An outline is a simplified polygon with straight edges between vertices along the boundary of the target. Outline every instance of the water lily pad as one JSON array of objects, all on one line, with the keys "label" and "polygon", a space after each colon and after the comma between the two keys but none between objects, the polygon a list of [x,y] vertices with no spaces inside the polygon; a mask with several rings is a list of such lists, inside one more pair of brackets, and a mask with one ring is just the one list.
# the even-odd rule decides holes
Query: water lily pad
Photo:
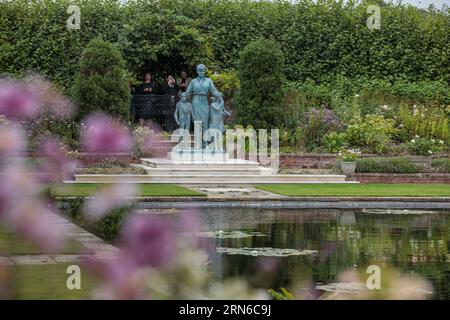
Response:
[{"label": "water lily pad", "polygon": [[261,248],[253,248],[245,247],[239,248],[221,247],[217,247],[217,253],[223,253],[231,255],[240,255],[263,256],[285,257],[290,256],[301,256],[310,255],[318,252],[319,251],[306,249],[304,250],[291,249],[287,248],[286,249],[278,248],[265,247]]},{"label": "water lily pad", "polygon": [[360,211],[364,213],[377,214],[425,214],[436,213],[436,211],[426,210],[418,210],[398,209],[363,209]]},{"label": "water lily pad", "polygon": [[219,230],[221,231],[214,231],[202,232],[198,233],[199,238],[200,237],[213,238],[218,238],[222,239],[227,238],[236,239],[252,237],[256,236],[261,237],[261,236],[265,236],[267,235],[260,232],[254,232],[232,231],[225,231]]}]

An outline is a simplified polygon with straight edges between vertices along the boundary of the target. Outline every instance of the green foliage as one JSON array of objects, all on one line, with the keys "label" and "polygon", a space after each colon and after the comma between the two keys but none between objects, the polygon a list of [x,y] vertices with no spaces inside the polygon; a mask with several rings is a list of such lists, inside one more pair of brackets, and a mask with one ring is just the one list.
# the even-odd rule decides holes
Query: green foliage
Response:
[{"label": "green foliage", "polygon": [[124,67],[125,65],[119,50],[112,44],[100,39],[94,39],[89,44],[83,53],[80,63],[79,71],[76,77],[74,85],[74,97],[79,107],[78,116],[83,117],[90,113],[97,111],[102,111],[111,115],[127,121],[129,117],[130,92]]},{"label": "green foliage", "polygon": [[450,158],[440,158],[436,159],[433,159],[431,163],[431,167],[434,172],[446,173],[450,173]]},{"label": "green foliage", "polygon": [[399,128],[398,139],[402,142],[408,141],[416,136],[431,139],[441,140],[445,143],[450,143],[449,125],[450,127],[449,117],[442,108],[434,108],[421,106],[419,107],[414,104],[413,108],[406,106],[399,108],[397,120]]},{"label": "green foliage", "polygon": [[237,73],[233,68],[228,70],[224,70],[219,73],[213,73],[210,77],[213,81],[216,88],[226,97],[233,97],[235,93],[238,89],[240,85],[239,80]]},{"label": "green foliage", "polygon": [[345,144],[345,135],[344,133],[340,133],[333,131],[324,136],[323,141],[324,139],[324,144],[327,152],[333,153],[337,153]]},{"label": "green foliage", "polygon": [[359,173],[417,173],[422,171],[422,168],[419,167],[412,163],[410,159],[403,157],[372,157],[368,158],[361,158],[357,160],[356,172]]},{"label": "green foliage", "polygon": [[[450,15],[446,12],[438,12],[434,9],[425,10],[401,4],[385,4],[381,9],[383,27],[379,30],[369,30],[366,25],[368,1],[354,2],[327,0],[317,2],[306,0],[295,2],[280,1],[178,0],[130,0],[125,2],[117,0],[42,0],[1,1],[0,20],[0,73],[20,75],[31,69],[47,75],[67,88],[71,86],[81,52],[92,38],[101,37],[108,41],[117,42],[122,49],[129,69],[134,73],[141,71],[147,60],[157,64],[177,68],[195,64],[200,60],[220,69],[234,68],[240,51],[251,41],[261,37],[271,37],[281,45],[287,63],[283,67],[288,80],[304,81],[308,79],[321,83],[343,76],[385,79],[390,82],[406,80],[410,82],[432,80],[450,81],[450,34]],[[70,4],[77,4],[81,9],[81,30],[68,30],[65,23],[69,16],[66,11]],[[419,86],[401,88],[415,95],[415,89],[421,90]]]},{"label": "green foliage", "polygon": [[417,136],[408,143],[408,147],[411,153],[415,155],[432,155],[444,151],[445,146],[444,145],[444,141],[440,140],[430,139]]},{"label": "green foliage", "polygon": [[95,231],[95,233],[99,235],[102,239],[113,242],[118,239],[124,218],[128,215],[130,208],[126,207],[127,208],[118,208],[114,209],[106,216],[98,221],[94,223],[93,227]]},{"label": "green foliage", "polygon": [[372,153],[382,154],[387,152],[391,142],[391,138],[395,131],[394,126],[394,121],[391,119],[386,119],[382,116],[378,115],[369,115],[363,118],[355,118],[345,131],[345,138],[347,143],[351,146],[361,148]]},{"label": "green foliage", "polygon": [[269,289],[267,290],[270,295],[276,300],[294,300],[294,297],[292,293],[291,293],[286,289],[282,287],[280,288],[280,292],[278,292],[273,289]]},{"label": "green foliage", "polygon": [[257,129],[262,128],[267,129],[274,128],[278,128],[282,126],[281,120],[283,115],[283,111],[281,105],[283,94],[283,86],[285,79],[282,71],[284,63],[284,59],[283,54],[278,44],[271,40],[263,39],[258,39],[248,44],[241,52],[238,63],[238,75],[241,86],[237,93],[236,102],[236,116],[239,122],[246,126],[251,125]]}]

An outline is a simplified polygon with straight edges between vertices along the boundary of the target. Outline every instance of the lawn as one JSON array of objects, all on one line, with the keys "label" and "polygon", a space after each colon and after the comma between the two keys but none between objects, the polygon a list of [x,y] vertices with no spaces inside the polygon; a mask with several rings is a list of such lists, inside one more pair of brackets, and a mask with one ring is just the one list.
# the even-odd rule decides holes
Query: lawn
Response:
[{"label": "lawn", "polygon": [[68,278],[71,274],[67,274],[67,267],[71,264],[63,263],[57,264],[35,265],[28,265],[12,266],[8,268],[9,273],[14,279],[14,285],[12,294],[14,299],[77,299],[89,299],[91,290],[94,288],[95,280],[80,264],[81,289],[68,289],[66,283]]},{"label": "lawn", "polygon": [[401,197],[424,196],[436,197],[439,196],[450,196],[450,184],[266,184],[256,186],[256,188],[278,194],[289,196],[348,196],[389,197]]},{"label": "lawn", "polygon": [[[204,196],[204,194],[187,188],[172,184],[138,184],[139,192],[139,196]],[[94,194],[99,190],[108,185],[106,184],[75,183],[69,184],[58,184],[52,186],[52,193],[57,196],[64,197],[92,196]]]},{"label": "lawn", "polygon": [[[0,256],[4,255],[8,256],[13,255],[22,255],[45,254],[49,252],[44,252],[31,243],[27,242],[20,237],[0,227]],[[70,254],[85,253],[89,251],[86,247],[79,242],[69,238],[62,249],[58,251],[58,254]]]}]

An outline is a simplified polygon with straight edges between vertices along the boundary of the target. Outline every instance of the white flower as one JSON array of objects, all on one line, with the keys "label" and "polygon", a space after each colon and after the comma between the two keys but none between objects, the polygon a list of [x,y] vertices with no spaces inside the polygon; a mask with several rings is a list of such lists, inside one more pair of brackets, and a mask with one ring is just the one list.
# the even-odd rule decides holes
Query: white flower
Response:
[{"label": "white flower", "polygon": [[415,138],[420,138],[420,136],[416,135],[415,134]]},{"label": "white flower", "polygon": [[439,140],[440,145],[441,144],[444,144],[444,141],[443,140]]},{"label": "white flower", "polygon": [[430,150],[428,150],[428,153],[430,154],[434,153]]},{"label": "white flower", "polygon": [[357,99],[360,95],[359,94],[355,94],[355,96]]},{"label": "white flower", "polygon": [[417,107],[417,105],[413,105],[413,109],[416,109]]},{"label": "white flower", "polygon": [[436,141],[433,139],[431,139],[431,142],[434,143]]},{"label": "white flower", "polygon": [[415,143],[415,139],[413,139],[409,142],[414,143]]},{"label": "white flower", "polygon": [[385,111],[389,110],[389,106],[388,105],[384,105],[383,104],[382,109]]}]

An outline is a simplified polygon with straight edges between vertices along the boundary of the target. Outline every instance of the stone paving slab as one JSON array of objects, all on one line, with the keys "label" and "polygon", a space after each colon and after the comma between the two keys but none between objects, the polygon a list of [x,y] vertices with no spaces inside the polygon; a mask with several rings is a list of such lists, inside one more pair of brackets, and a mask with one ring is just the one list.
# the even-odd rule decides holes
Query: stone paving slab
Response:
[{"label": "stone paving slab", "polygon": [[227,185],[209,185],[205,186],[199,185],[184,185],[182,186],[199,192],[206,193],[208,198],[222,198],[226,199],[243,198],[284,198],[287,196],[272,193],[264,190],[260,190],[255,188],[250,185],[231,186]]},{"label": "stone paving slab", "polygon": [[19,255],[17,256],[13,256],[9,257],[12,262],[17,265],[40,265],[51,264],[55,264],[56,262],[53,258],[48,255]]},{"label": "stone paving slab", "polygon": [[90,257],[98,259],[112,259],[121,251],[116,247],[103,241],[103,240],[74,224],[63,217],[55,214],[55,220],[58,228],[63,228],[67,236],[80,243],[89,250],[88,252],[81,254],[47,254],[25,255],[19,255],[4,257],[0,257],[0,265],[39,265],[63,263],[79,262],[86,258]]},{"label": "stone paving slab", "polygon": [[7,257],[0,257],[0,265],[13,265],[14,263]]}]

